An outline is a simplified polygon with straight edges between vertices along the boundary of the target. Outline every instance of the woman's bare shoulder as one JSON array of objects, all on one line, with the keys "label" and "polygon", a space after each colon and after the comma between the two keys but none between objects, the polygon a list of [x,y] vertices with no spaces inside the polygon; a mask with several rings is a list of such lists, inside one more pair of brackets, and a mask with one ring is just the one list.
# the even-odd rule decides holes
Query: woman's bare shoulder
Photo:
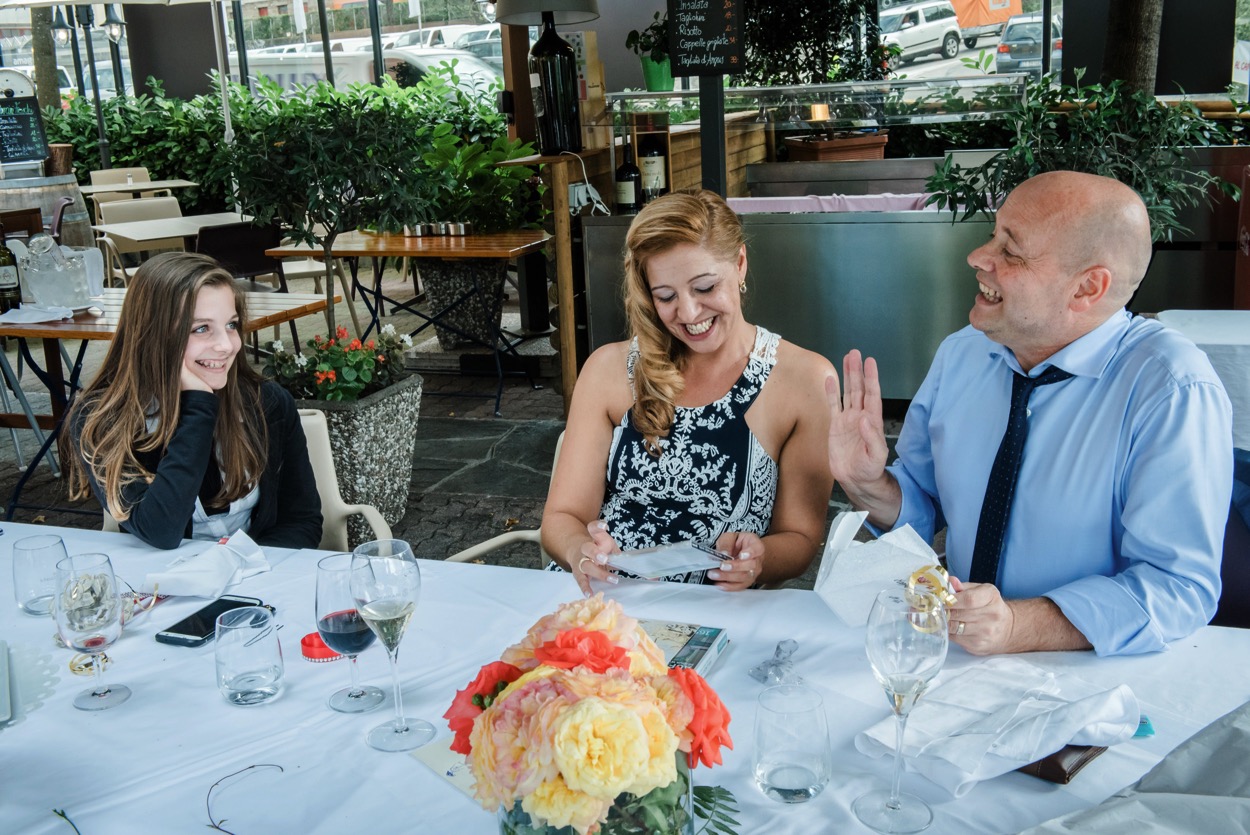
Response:
[{"label": "woman's bare shoulder", "polygon": [[579,374],[574,395],[586,394],[601,402],[613,413],[626,410],[632,403],[632,393],[627,372],[628,342],[617,342],[604,345],[592,352]]},{"label": "woman's bare shoulder", "polygon": [[780,373],[787,386],[806,387],[814,384],[823,397],[824,380],[831,375],[836,379],[837,373],[832,363],[825,357],[817,353],[800,347],[782,338],[778,344],[776,365],[772,374]]}]

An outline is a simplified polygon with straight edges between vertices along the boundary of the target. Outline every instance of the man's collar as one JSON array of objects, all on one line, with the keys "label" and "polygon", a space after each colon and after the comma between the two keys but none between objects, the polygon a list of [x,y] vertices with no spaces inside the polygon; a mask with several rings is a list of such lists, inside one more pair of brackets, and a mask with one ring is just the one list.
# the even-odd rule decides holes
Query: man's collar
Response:
[{"label": "man's collar", "polygon": [[[1051,366],[1057,366],[1076,376],[1100,377],[1113,358],[1117,347],[1130,324],[1132,316],[1126,309],[1120,309],[1095,329],[1077,339],[1034,366],[1027,376],[1036,376]],[[1001,358],[1015,373],[1025,373],[1011,350],[999,343],[991,343],[990,356]]]}]

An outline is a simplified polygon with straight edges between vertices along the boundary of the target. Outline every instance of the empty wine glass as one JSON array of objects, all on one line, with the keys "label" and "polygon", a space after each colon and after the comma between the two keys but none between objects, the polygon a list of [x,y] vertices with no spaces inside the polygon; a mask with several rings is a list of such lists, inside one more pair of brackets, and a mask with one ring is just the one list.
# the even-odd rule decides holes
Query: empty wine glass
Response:
[{"label": "empty wine glass", "polygon": [[353,554],[341,553],[324,557],[318,562],[317,570],[315,611],[318,631],[323,641],[333,650],[348,659],[352,686],[337,691],[328,698],[328,706],[335,711],[347,713],[366,712],[379,706],[384,700],[384,692],[378,687],[360,685],[356,656],[374,642],[375,634],[358,612],[350,583]]},{"label": "empty wine glass", "polygon": [[395,718],[371,730],[366,740],[372,747],[385,751],[405,751],[419,747],[432,740],[435,730],[429,722],[404,717],[397,659],[398,646],[415,610],[420,595],[421,579],[418,565],[408,543],[398,540],[378,540],[356,547],[352,561],[350,585],[357,610],[387,649],[393,678]]},{"label": "empty wine glass", "polygon": [[73,701],[75,707],[84,710],[100,710],[113,707],[126,701],[131,695],[130,689],[123,685],[107,686],[103,680],[104,652],[121,634],[121,606],[113,570],[108,555],[91,553],[66,557],[56,563],[56,585],[53,600],[53,609],[60,636],[68,647],[93,655],[94,686],[78,694]]},{"label": "empty wine glass", "polygon": [[866,642],[866,652],[875,676],[884,689],[897,718],[895,757],[890,791],[877,790],[866,793],[855,800],[852,807],[860,821],[875,830],[886,833],[915,833],[927,828],[933,819],[932,811],[921,798],[900,792],[904,734],[909,713],[943,665],[948,645],[946,609],[937,597],[927,592],[886,589],[878,594],[869,615]]}]

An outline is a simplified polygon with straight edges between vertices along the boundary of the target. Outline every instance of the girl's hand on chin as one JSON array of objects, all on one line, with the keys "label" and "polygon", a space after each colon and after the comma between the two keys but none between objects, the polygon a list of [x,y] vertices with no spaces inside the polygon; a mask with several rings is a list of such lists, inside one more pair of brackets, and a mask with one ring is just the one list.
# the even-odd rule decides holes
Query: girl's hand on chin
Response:
[{"label": "girl's hand on chin", "polygon": [[213,389],[203,380],[184,364],[181,366],[180,383],[180,391],[201,391],[209,393],[213,393]]}]

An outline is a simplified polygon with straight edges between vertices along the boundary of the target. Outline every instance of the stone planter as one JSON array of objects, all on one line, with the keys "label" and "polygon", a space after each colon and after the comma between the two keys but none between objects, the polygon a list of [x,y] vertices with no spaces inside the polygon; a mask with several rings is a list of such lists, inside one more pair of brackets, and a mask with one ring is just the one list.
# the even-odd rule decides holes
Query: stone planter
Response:
[{"label": "stone planter", "polygon": [[441,319],[452,327],[435,326],[440,347],[444,350],[451,350],[463,345],[474,345],[474,340],[487,346],[495,346],[501,315],[507,262],[501,259],[466,259],[448,260],[426,259],[421,264],[421,278],[427,294],[431,315],[436,314],[455,303],[454,309]]},{"label": "stone planter", "polygon": [[[335,467],[342,496],[347,503],[374,505],[390,525],[396,526],[404,515],[411,480],[423,379],[420,375],[413,374],[397,383],[355,402],[336,402],[316,400],[296,400],[299,408],[320,410],[326,415]],[[349,545],[353,547],[375,538],[371,528],[358,516],[348,522]]]}]

